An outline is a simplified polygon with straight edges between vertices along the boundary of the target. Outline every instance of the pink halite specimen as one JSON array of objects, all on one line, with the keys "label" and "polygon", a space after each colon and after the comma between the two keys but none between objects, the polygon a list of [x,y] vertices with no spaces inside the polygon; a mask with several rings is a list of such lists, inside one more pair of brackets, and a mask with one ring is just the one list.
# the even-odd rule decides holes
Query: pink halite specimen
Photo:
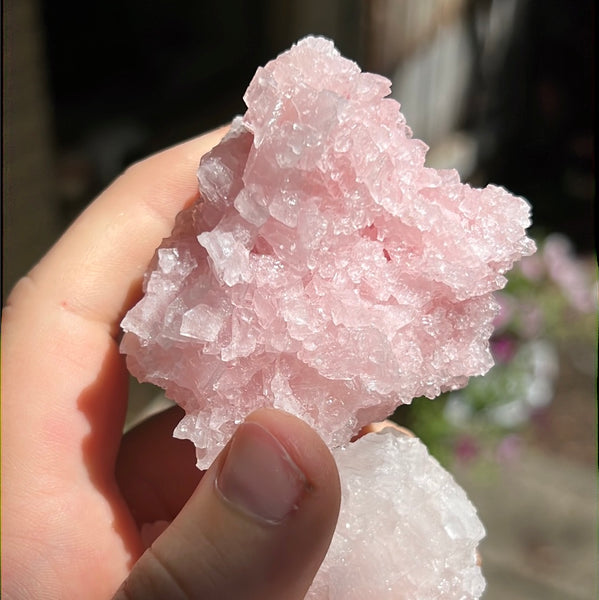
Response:
[{"label": "pink halite specimen", "polygon": [[397,102],[387,97],[391,83],[381,76],[361,72],[356,64],[340,56],[328,39],[306,38],[256,73],[244,97],[248,109],[220,144],[202,159],[199,170],[201,201],[178,215],[173,233],[159,248],[145,280],[145,296],[124,318],[122,347],[133,375],[160,386],[187,411],[175,434],[195,442],[199,467],[207,467],[244,416],[259,406],[273,406],[298,415],[314,427],[331,447],[345,443],[366,423],[386,417],[398,404],[464,386],[470,376],[484,374],[493,363],[487,346],[497,306],[491,294],[505,284],[504,274],[517,259],[534,251],[534,243],[524,235],[529,222],[529,204],[496,186],[478,190],[460,183],[457,173],[424,167],[426,144],[413,139]]}]

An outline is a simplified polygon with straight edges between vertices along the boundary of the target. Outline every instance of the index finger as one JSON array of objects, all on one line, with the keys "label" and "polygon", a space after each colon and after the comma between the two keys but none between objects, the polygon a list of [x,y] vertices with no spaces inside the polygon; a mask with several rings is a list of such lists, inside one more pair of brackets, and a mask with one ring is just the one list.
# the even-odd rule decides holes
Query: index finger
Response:
[{"label": "index finger", "polygon": [[[111,334],[116,335],[121,316],[140,293],[141,278],[155,249],[163,238],[170,233],[175,215],[197,197],[197,180],[195,175],[201,156],[217,144],[227,129],[221,128],[159,153],[132,166],[86,209],[29,275],[48,306],[53,305],[109,327]],[[18,304],[13,293],[7,304]]]}]

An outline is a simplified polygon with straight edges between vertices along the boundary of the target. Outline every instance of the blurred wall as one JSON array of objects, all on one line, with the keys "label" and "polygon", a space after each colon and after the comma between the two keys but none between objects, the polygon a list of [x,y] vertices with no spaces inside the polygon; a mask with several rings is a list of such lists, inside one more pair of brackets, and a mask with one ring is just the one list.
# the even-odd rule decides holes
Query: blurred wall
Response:
[{"label": "blurred wall", "polygon": [[3,34],[4,44],[3,67],[3,128],[2,203],[3,233],[2,253],[3,261],[3,301],[16,280],[36,262],[54,240],[58,230],[54,200],[54,175],[51,109],[47,83],[48,70],[39,5],[36,0],[7,0],[3,5]]}]

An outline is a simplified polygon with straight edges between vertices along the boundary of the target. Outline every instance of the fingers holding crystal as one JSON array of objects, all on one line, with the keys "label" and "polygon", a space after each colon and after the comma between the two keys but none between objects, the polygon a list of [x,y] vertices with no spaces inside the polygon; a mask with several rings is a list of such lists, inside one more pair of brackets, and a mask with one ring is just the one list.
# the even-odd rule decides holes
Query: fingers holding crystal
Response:
[{"label": "fingers holding crystal", "polygon": [[224,133],[222,129],[204,135],[155,155],[131,167],[86,209],[31,274],[47,303],[53,303],[63,309],[75,312],[86,319],[102,322],[112,327],[111,332],[116,334],[119,317],[137,293],[142,274],[156,247],[169,232],[175,215],[197,196],[196,166],[201,156],[217,143]]},{"label": "fingers holding crystal", "polygon": [[140,559],[116,597],[131,600],[161,598],[247,598],[299,600],[304,597],[328,548],[337,519],[340,497],[339,481],[335,464],[329,450],[311,428],[295,417],[275,410],[259,410],[247,418],[207,472],[183,509]]}]

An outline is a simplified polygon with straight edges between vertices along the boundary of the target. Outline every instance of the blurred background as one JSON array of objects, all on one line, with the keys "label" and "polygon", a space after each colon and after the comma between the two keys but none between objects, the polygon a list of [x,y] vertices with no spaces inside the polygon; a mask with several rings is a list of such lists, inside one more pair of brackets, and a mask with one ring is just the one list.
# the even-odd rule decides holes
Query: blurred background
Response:
[{"label": "blurred background", "polygon": [[[431,402],[423,398],[397,411],[393,418],[413,429],[466,488],[488,529],[481,551],[488,584],[486,599],[588,599],[597,598],[597,407],[596,403],[597,277],[593,221],[594,184],[594,3],[590,0],[224,0],[117,1],[9,0],[3,3],[3,301],[17,278],[23,275],[89,201],[135,159],[226,122],[244,110],[241,97],[256,68],[309,32],[331,37],[342,52],[368,70],[386,75],[415,135],[428,143],[430,166],[455,168],[473,185],[500,184],[531,201],[539,252],[515,269],[500,299],[502,307],[492,345],[497,364],[488,376],[473,381],[465,390]],[[152,389],[134,386],[130,422],[163,404]]]}]

